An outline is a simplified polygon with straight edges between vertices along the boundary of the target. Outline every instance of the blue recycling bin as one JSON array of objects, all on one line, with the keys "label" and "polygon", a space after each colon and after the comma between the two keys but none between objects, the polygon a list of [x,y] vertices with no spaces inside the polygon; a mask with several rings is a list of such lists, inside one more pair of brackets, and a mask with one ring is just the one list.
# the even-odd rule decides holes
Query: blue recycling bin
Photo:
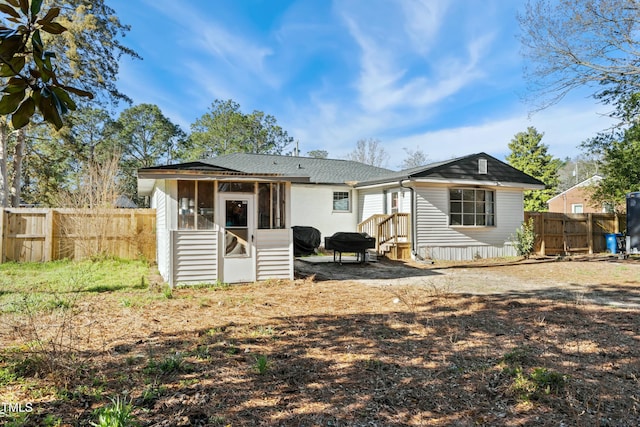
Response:
[{"label": "blue recycling bin", "polygon": [[613,254],[617,254],[618,252],[618,239],[621,239],[623,235],[620,233],[607,233],[606,235],[605,233],[606,245],[607,251],[611,252]]}]

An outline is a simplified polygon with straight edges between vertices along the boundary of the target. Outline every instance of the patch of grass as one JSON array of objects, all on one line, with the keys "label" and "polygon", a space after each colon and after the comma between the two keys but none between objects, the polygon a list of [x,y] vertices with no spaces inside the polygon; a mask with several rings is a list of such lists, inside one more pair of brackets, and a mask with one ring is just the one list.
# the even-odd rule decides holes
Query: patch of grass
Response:
[{"label": "patch of grass", "polygon": [[42,426],[45,427],[58,427],[62,425],[62,419],[56,416],[49,414],[47,415],[46,415],[42,421]]},{"label": "patch of grass", "polygon": [[200,283],[189,285],[182,285],[176,286],[180,288],[197,289],[210,289],[216,291],[227,290],[232,288],[232,285],[228,283],[222,282],[219,280],[213,283]]},{"label": "patch of grass", "polygon": [[158,362],[154,360],[150,360],[146,367],[144,368],[143,372],[150,375],[157,374],[186,373],[193,372],[193,366],[186,362],[184,360],[181,353],[178,352],[174,354],[166,356],[165,358]]},{"label": "patch of grass", "polygon": [[171,286],[167,285],[163,288],[162,294],[165,299],[171,299],[174,297],[173,294],[173,290]]},{"label": "patch of grass", "polygon": [[7,427],[25,427],[29,426],[34,425],[31,414],[26,412],[21,412],[17,413],[11,413],[10,418],[4,422],[7,423],[1,425]]},{"label": "patch of grass", "polygon": [[154,402],[159,398],[165,394],[167,390],[166,386],[160,385],[156,382],[152,382],[154,383],[148,385],[143,391],[141,395],[141,399],[143,404],[147,405]]},{"label": "patch of grass", "polygon": [[524,347],[517,347],[508,352],[503,356],[502,361],[510,365],[520,365],[528,362],[532,356],[530,347],[522,346]]},{"label": "patch of grass", "polygon": [[111,399],[111,403],[103,407],[96,410],[95,414],[97,418],[97,423],[91,423],[92,426],[97,427],[130,427],[138,425],[132,413],[133,407],[131,403],[126,403],[125,399],[121,399],[118,395],[115,399]]},{"label": "patch of grass", "polygon": [[564,387],[566,380],[566,376],[554,371],[541,367],[536,367],[531,369],[527,369],[522,366],[535,362],[532,351],[529,347],[524,346],[515,348],[504,355],[501,360],[503,367],[502,372],[512,379],[509,388],[516,396],[520,400],[526,402],[538,399],[545,395],[556,394],[560,392]]},{"label": "patch of grass", "polygon": [[255,370],[258,374],[263,375],[268,371],[269,367],[269,363],[267,357],[264,355],[259,355],[255,356],[255,362],[253,366]]},{"label": "patch of grass", "polygon": [[8,366],[4,366],[6,367],[0,367],[0,387],[3,387],[8,385],[11,384],[16,381],[18,377],[12,368]]},{"label": "patch of grass", "polygon": [[251,335],[253,336],[268,337],[272,337],[275,335],[275,331],[273,327],[269,326],[265,326],[259,325],[261,326],[257,326],[252,332]]},{"label": "patch of grass", "polygon": [[60,308],[68,308],[71,303],[70,299],[62,296],[70,293],[79,292],[95,293],[147,289],[146,278],[149,271],[149,265],[143,261],[132,261],[116,259],[105,259],[97,261],[84,261],[76,262],[65,260],[42,263],[6,263],[0,264],[0,307],[5,312],[20,312],[21,302],[27,295],[31,305],[40,310],[48,310]]}]

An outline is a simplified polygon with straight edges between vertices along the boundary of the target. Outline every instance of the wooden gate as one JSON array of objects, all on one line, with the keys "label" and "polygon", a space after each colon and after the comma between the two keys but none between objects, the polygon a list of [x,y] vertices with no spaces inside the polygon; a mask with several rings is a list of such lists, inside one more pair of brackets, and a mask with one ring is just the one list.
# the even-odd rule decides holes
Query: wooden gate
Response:
[{"label": "wooden gate", "polygon": [[577,253],[593,254],[607,251],[605,233],[618,233],[626,229],[626,214],[604,213],[568,214],[549,212],[525,212],[525,222],[533,217],[536,236],[535,252],[540,255],[563,255]]}]

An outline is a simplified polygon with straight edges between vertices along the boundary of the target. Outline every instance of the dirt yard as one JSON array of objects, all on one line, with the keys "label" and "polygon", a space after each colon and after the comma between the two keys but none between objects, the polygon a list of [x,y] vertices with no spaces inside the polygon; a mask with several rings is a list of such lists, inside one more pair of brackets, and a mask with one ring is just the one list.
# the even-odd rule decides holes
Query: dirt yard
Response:
[{"label": "dirt yard", "polygon": [[[79,348],[71,363],[59,363],[56,370],[48,370],[37,358],[23,363],[18,380],[6,382],[0,393],[0,402],[34,402],[25,425],[45,425],[46,417],[61,421],[61,425],[86,425],[95,420],[95,411],[117,395],[131,400],[138,423],[147,426],[640,426],[640,261],[601,257],[570,260],[542,260],[429,265],[383,262],[359,265],[296,261],[297,280],[199,289],[177,289],[165,298],[142,299],[139,294],[120,292],[86,296],[79,301],[73,323]],[[20,334],[16,331],[0,334],[1,343],[10,348],[20,347]],[[4,367],[16,362],[18,353],[4,353]],[[55,325],[54,313],[38,319],[44,324]],[[145,292],[159,296],[163,291],[157,285]]]}]

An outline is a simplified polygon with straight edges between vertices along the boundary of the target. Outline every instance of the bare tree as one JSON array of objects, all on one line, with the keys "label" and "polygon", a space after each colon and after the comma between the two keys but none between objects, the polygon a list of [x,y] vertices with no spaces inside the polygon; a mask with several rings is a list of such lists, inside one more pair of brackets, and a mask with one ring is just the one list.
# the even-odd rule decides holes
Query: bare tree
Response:
[{"label": "bare tree", "polygon": [[378,167],[384,167],[388,160],[386,151],[384,149],[381,145],[381,141],[379,139],[370,138],[366,139],[361,139],[357,141],[356,148],[346,156],[348,160],[350,160],[359,162]]},{"label": "bare tree", "polygon": [[[640,22],[640,3],[636,0],[530,0],[518,18],[522,32],[520,36],[523,56],[526,60],[525,77],[530,85],[529,97],[536,109],[542,109],[558,102],[573,89],[584,87],[593,87],[593,96],[603,101],[617,106],[618,110],[614,114],[618,116],[626,115],[624,109],[630,98],[640,90],[640,40],[637,36]],[[636,99],[632,106],[635,110],[640,102]]]},{"label": "bare tree", "polygon": [[324,150],[312,150],[307,153],[309,157],[316,158],[324,159],[328,158],[328,151]]},{"label": "bare tree", "polygon": [[408,169],[421,166],[428,164],[429,160],[428,156],[417,146],[416,149],[412,150],[405,148],[403,148],[407,155],[400,166],[401,169]]},{"label": "bare tree", "polygon": [[70,254],[78,258],[86,257],[93,258],[104,256],[109,253],[110,235],[117,225],[112,214],[112,209],[116,207],[117,201],[122,193],[118,178],[120,157],[116,152],[112,157],[102,162],[94,161],[88,162],[83,168],[80,174],[77,187],[58,194],[57,206],[74,209],[75,214],[60,216],[59,221],[64,235],[84,236],[76,241],[74,251],[79,253]]}]

